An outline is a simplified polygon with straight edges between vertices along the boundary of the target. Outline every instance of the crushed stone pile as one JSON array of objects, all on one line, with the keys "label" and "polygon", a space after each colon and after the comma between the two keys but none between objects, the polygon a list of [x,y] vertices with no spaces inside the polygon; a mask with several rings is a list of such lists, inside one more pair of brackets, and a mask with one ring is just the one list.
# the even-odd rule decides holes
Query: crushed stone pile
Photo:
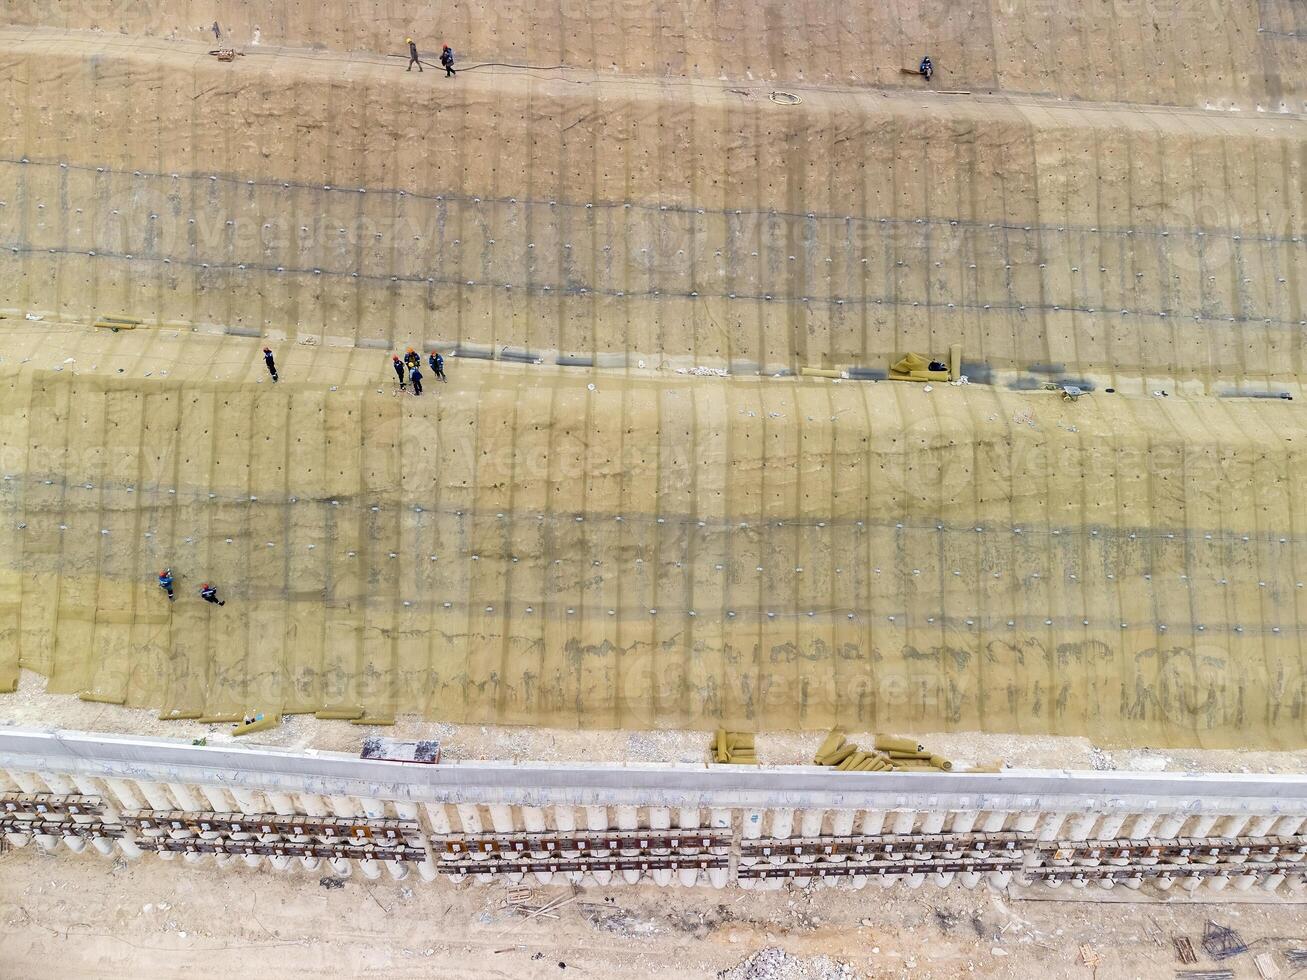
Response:
[{"label": "crushed stone pile", "polygon": [[796,957],[777,947],[766,947],[729,969],[717,973],[718,980],[846,980],[854,975],[853,968],[848,964],[823,956],[804,958]]}]

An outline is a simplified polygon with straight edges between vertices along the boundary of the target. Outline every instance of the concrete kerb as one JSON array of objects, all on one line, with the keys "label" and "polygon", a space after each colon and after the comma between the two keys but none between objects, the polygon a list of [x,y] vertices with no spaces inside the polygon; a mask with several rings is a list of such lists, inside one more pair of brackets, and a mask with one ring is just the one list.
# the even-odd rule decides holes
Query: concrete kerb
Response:
[{"label": "concrete kerb", "polygon": [[363,760],[343,753],[218,746],[195,746],[179,741],[12,727],[0,729],[0,767],[21,771],[146,780],[186,782],[270,791],[352,796],[417,803],[608,806],[616,805],[766,809],[855,809],[945,811],[1200,813],[1271,815],[1307,812],[1307,775],[1144,773],[1013,770],[995,774],[882,774],[836,773],[809,766],[730,768],[691,765],[459,762],[431,766]]}]

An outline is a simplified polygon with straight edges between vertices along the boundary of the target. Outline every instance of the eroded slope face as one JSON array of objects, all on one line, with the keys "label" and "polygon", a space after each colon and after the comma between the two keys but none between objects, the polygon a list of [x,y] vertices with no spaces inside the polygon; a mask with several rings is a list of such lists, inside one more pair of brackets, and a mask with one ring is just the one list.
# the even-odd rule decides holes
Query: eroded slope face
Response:
[{"label": "eroded slope face", "polygon": [[333,51],[402,55],[406,36],[415,35],[433,60],[442,41],[456,48],[467,63],[502,62],[671,78],[788,81],[864,86],[911,86],[918,81],[902,74],[929,53],[939,68],[936,87],[1016,94],[1046,94],[1079,100],[1303,111],[1307,21],[1299,0],[1129,0],[1113,3],[1057,3],[1046,0],[912,0],[784,3],[777,0],[659,0],[603,0],[549,4],[510,0],[493,5],[386,0],[205,0],[81,0],[11,0],[0,14],[0,23],[145,35],[217,44],[211,25],[218,22],[227,43],[318,47]]},{"label": "eroded slope face", "polygon": [[942,351],[957,341],[972,366],[1007,372],[1047,363],[1121,387],[1298,383],[1307,292],[1301,123],[1166,112],[1146,114],[949,102],[922,113],[918,100],[810,93],[802,107],[778,107],[761,93],[713,87],[670,91],[640,83],[472,75],[447,88],[396,75],[393,67],[307,63],[254,54],[234,67],[177,53],[177,45],[67,40],[53,53],[41,41],[11,40],[0,147],[0,306],[77,320],[119,311],[153,322],[385,346],[402,339],[619,364],[728,367],[741,375],[818,366],[881,370],[902,350]]}]

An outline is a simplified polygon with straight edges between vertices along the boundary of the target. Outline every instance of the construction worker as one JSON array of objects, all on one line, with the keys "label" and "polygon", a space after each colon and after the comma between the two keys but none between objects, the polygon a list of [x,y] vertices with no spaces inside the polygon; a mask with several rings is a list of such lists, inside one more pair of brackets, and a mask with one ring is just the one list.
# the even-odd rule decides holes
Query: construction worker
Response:
[{"label": "construction worker", "polygon": [[440,57],[440,64],[446,68],[447,77],[455,76],[456,72],[453,66],[455,60],[453,51],[448,45],[444,45]]},{"label": "construction worker", "polygon": [[404,364],[397,355],[392,355],[392,365],[399,382],[400,389],[404,390],[406,386]]},{"label": "construction worker", "polygon": [[409,49],[409,63],[406,70],[411,72],[412,68],[416,63],[421,73],[424,70],[414,40],[410,37],[406,39]]},{"label": "construction worker", "polygon": [[447,379],[444,372],[444,361],[443,357],[439,352],[433,351],[429,357],[429,363],[434,375],[443,382],[447,383]]},{"label": "construction worker", "polygon": [[403,360],[406,367],[410,369],[420,367],[421,360],[420,355],[416,352],[414,348],[410,347],[407,350]]},{"label": "construction worker", "polygon": [[411,367],[409,373],[409,379],[412,384],[415,396],[421,396],[423,392],[422,385],[422,375],[420,371],[418,363],[414,363]]},{"label": "construction worker", "polygon": [[921,60],[919,68],[919,72],[928,82],[932,78],[934,70],[933,63],[928,55]]},{"label": "construction worker", "polygon": [[200,596],[204,601],[221,606],[225,606],[225,601],[221,600],[217,597],[217,591],[216,587],[206,582],[201,587],[199,591]]},{"label": "construction worker", "polygon": [[165,569],[159,573],[158,578],[159,587],[165,591],[168,597],[169,601],[175,601],[175,597],[173,587],[174,580],[172,574],[171,569]]},{"label": "construction worker", "polygon": [[278,382],[279,378],[275,362],[274,354],[270,348],[264,346],[263,355],[266,366],[274,383]]}]

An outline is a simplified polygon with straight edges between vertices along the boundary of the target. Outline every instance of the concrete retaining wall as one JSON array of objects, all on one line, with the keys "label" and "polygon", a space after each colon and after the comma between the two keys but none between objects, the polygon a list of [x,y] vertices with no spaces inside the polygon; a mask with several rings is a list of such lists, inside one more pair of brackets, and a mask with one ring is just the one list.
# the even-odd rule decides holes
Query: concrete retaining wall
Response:
[{"label": "concrete retaining wall", "polygon": [[[767,768],[459,762],[432,766],[366,761],[342,753],[194,746],[175,741],[9,728],[0,731],[0,792],[13,794],[7,831],[10,843],[121,853],[133,858],[152,850],[164,858],[298,868],[405,877],[413,866],[427,880],[446,875],[603,884],[651,879],[659,884],[780,887],[789,879],[835,879],[854,886],[1033,882],[1141,886],[1303,888],[1307,856],[1307,776],[1039,771],[1014,770],[996,774],[851,774],[800,766]],[[301,816],[314,827],[266,827],[240,816]],[[354,826],[323,830],[332,816]]]}]

